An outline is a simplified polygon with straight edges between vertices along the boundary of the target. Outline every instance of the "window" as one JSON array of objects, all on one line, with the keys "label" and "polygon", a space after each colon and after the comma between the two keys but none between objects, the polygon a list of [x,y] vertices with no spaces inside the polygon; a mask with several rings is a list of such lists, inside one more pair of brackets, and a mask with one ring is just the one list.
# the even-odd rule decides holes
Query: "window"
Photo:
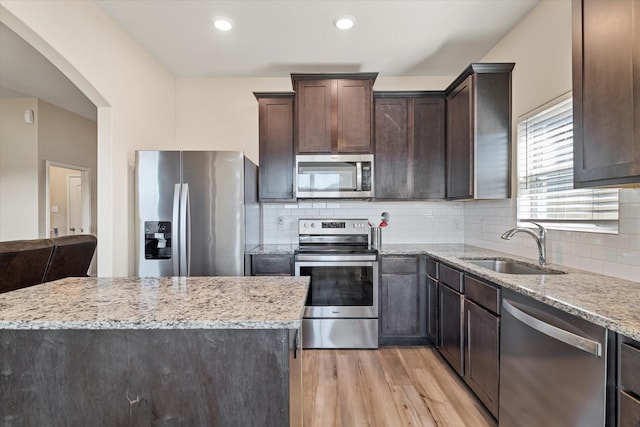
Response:
[{"label": "window", "polygon": [[518,188],[517,209],[518,225],[527,226],[526,222],[534,221],[552,229],[608,233],[618,233],[618,189],[573,189],[573,141],[572,98],[570,92],[519,118],[518,123]]}]

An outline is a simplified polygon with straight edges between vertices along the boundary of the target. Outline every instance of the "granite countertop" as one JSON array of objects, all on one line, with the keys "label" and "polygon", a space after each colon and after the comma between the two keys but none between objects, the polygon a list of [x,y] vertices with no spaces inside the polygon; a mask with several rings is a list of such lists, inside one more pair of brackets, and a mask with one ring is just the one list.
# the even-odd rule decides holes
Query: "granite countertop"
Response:
[{"label": "granite countertop", "polygon": [[[506,288],[511,289],[569,313],[573,314],[636,340],[640,342],[640,282],[621,279],[559,265],[549,264],[545,267],[567,273],[558,275],[515,275],[495,272],[467,262],[462,258],[482,258],[493,257],[514,259],[535,265],[535,260],[464,244],[384,244],[378,249],[381,255],[412,255],[427,254],[452,266],[461,269]],[[291,245],[263,245],[253,250],[251,254],[292,254],[297,246]]]},{"label": "granite countertop", "polygon": [[292,255],[296,249],[297,249],[298,245],[286,244],[265,244],[263,245],[259,245],[247,253],[250,255]]},{"label": "granite countertop", "polygon": [[170,277],[166,278],[67,278],[6,293],[0,295],[0,329],[292,329],[300,327],[309,283],[309,277]]},{"label": "granite countertop", "polygon": [[463,258],[484,258],[493,257],[513,259],[536,265],[534,260],[509,254],[463,244],[437,244],[395,245],[382,245],[379,252],[383,255],[406,254],[427,254],[452,266],[466,271],[506,288],[511,289],[569,313],[585,319],[636,340],[640,341],[640,282],[621,279],[559,265],[549,264],[544,267],[567,273],[556,275],[516,275],[499,273],[470,263]]}]

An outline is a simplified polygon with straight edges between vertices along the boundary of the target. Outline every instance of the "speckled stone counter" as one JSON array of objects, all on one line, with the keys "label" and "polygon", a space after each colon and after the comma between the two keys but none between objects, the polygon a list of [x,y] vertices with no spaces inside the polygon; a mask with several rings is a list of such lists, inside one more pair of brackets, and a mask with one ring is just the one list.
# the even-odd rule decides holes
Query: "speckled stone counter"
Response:
[{"label": "speckled stone counter", "polygon": [[265,245],[261,245],[248,252],[249,255],[288,255],[293,254],[296,249],[297,249],[298,245],[290,245],[285,244],[281,245],[271,244],[267,244]]},{"label": "speckled stone counter", "polygon": [[469,272],[494,283],[513,290],[580,317],[636,340],[640,340],[640,282],[626,280],[549,263],[546,267],[567,273],[556,275],[518,275],[499,273],[470,263],[464,258],[484,258],[493,257],[513,259],[536,264],[530,259],[463,244],[416,244],[412,245],[394,244],[383,244],[379,251],[381,255],[427,254],[452,266]]},{"label": "speckled stone counter", "polygon": [[180,278],[68,278],[11,292],[0,294],[0,329],[275,329],[295,329],[300,326],[308,287],[308,277],[184,277]]},{"label": "speckled stone counter", "polygon": [[69,278],[0,295],[0,425],[143,425],[302,426],[302,356],[300,330],[308,283],[307,277],[194,277],[190,278]]}]

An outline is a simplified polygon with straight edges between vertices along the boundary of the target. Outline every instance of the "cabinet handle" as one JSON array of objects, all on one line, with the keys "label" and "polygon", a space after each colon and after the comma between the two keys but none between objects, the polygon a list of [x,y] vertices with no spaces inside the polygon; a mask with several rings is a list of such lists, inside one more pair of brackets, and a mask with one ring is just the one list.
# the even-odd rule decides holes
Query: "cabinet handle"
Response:
[{"label": "cabinet handle", "polygon": [[515,303],[505,299],[503,302],[503,308],[515,318],[528,326],[550,337],[560,341],[598,357],[602,356],[602,343],[590,339],[573,333],[546,322],[526,312],[521,308],[517,308]]}]

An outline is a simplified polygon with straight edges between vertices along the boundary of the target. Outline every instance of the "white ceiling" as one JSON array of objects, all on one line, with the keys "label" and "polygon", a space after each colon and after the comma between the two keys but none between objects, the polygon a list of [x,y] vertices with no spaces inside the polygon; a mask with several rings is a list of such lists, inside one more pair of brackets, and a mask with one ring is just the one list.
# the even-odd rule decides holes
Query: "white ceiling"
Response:
[{"label": "white ceiling", "polygon": [[[166,0],[160,1],[138,0],[95,0],[97,4],[177,77],[284,77],[293,72],[379,72],[381,76],[457,75],[471,62],[478,61],[536,4],[538,0],[378,0],[374,1],[252,0],[221,1],[201,0]],[[210,18],[221,15],[231,18],[236,24],[232,31],[224,33],[213,28]],[[354,16],[357,24],[349,31],[341,31],[332,26],[333,18],[344,14]]]},{"label": "white ceiling", "polygon": [[[379,72],[381,76],[458,75],[469,63],[479,61],[511,28],[534,7],[538,0],[354,0],[350,1],[328,0],[247,0],[225,1],[197,0],[94,0],[102,9],[170,71],[178,77],[288,77],[291,72]],[[50,63],[7,27],[0,24],[0,97],[17,96],[33,96],[95,120],[95,108],[85,96]],[[357,23],[352,30],[343,33],[332,26],[332,19],[343,14],[354,16]],[[210,18],[221,15],[231,18],[236,24],[230,33],[221,33],[213,28]]]}]

